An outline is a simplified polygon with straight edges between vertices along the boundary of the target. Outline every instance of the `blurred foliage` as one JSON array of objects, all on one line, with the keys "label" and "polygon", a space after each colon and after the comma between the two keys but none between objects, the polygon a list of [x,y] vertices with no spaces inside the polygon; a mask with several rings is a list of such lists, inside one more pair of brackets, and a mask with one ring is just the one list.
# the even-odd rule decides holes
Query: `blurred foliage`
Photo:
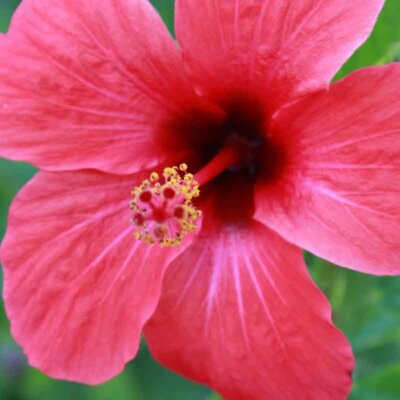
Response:
[{"label": "blurred foliage", "polygon": [[[381,278],[365,275],[336,267],[307,253],[306,259],[315,280],[324,291],[332,303],[334,320],[351,341],[355,353],[357,365],[354,377],[356,382],[350,400],[400,400],[400,278]],[[0,312],[0,400],[32,400],[53,399],[108,400],[112,398],[122,400],[219,400],[218,396],[212,394],[209,390],[184,379],[156,364],[152,359],[144,344],[137,358],[131,363],[122,374],[110,382],[96,387],[92,387],[50,379],[34,369],[28,367],[21,351],[11,339],[8,322],[1,307]],[[358,68],[400,60],[400,0],[387,0],[374,32],[366,44],[360,48],[344,66],[337,79]],[[34,169],[28,165],[0,160],[0,238],[3,234],[5,229],[7,210],[12,199],[18,190],[34,173]],[[0,31],[6,31],[13,11],[18,6],[19,0],[0,0]],[[169,27],[173,32],[173,0],[152,0]]]},{"label": "blurred foliage", "polygon": [[371,65],[384,64],[400,59],[400,2],[397,0],[386,0],[385,5],[380,15],[376,26],[372,34],[366,43],[355,52],[355,53],[343,67],[336,78],[340,78],[357,69]]}]

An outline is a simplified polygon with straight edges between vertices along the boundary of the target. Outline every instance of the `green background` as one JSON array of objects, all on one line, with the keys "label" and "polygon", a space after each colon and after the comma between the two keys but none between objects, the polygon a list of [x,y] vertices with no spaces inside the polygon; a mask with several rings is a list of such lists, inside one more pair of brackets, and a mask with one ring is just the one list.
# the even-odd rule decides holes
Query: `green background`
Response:
[{"label": "green background", "polygon": [[[306,259],[314,278],[327,295],[332,303],[334,320],[351,341],[355,353],[357,365],[354,376],[355,382],[351,400],[400,400],[400,278],[380,278],[361,274],[335,267],[324,261],[307,254]],[[219,399],[210,390],[186,380],[156,364],[151,358],[144,343],[138,357],[128,365],[125,371],[115,379],[103,385],[93,387],[53,380],[28,366],[21,351],[11,338],[9,331],[9,325],[1,304],[0,309],[0,400],[41,400],[45,399],[116,400],[214,400]],[[358,68],[400,60],[400,0],[388,0],[373,34],[368,41],[351,59],[342,69],[337,79]],[[27,165],[0,160],[0,238],[4,233],[8,208],[12,199],[21,186],[33,175],[34,169]],[[6,31],[12,14],[19,2],[18,0],[0,0],[0,31]],[[153,0],[170,29],[173,30],[173,0]]]}]

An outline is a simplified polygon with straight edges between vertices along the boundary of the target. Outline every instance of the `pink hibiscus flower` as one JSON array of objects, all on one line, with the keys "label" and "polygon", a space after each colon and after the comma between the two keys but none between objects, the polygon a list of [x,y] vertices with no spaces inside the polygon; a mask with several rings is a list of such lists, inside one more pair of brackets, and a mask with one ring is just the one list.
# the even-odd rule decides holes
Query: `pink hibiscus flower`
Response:
[{"label": "pink hibiscus flower", "polygon": [[308,275],[301,247],[344,267],[378,275],[400,273],[400,196],[400,65],[364,69],[329,87],[329,82],[350,54],[367,38],[385,0],[266,0],[176,0],[177,46],[147,0],[24,0],[14,17],[9,33],[0,37],[0,156],[30,162],[42,169],[18,195],[11,208],[7,233],[0,251],[4,270],[4,299],[15,339],[23,346],[31,364],[53,377],[94,384],[113,378],[137,352],[142,331],[155,358],[170,369],[210,386],[230,400],[344,400],[350,391],[353,356],[347,340],[332,324],[330,305]]}]

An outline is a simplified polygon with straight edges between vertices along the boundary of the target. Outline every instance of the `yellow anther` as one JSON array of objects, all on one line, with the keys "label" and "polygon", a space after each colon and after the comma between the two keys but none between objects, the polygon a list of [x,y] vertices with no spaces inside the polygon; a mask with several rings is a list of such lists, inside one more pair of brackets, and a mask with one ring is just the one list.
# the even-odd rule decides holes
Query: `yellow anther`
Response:
[{"label": "yellow anther", "polygon": [[132,220],[135,230],[134,235],[136,239],[145,241],[150,244],[158,243],[162,246],[167,247],[179,246],[187,233],[196,231],[196,220],[200,217],[201,213],[192,203],[193,199],[200,195],[199,185],[192,174],[187,172],[188,166],[184,163],[177,167],[169,167],[164,169],[161,178],[157,172],[152,172],[149,179],[144,180],[139,186],[135,187],[132,191],[133,198],[130,203],[134,215]]},{"label": "yellow anther", "polygon": [[156,172],[152,172],[150,176],[150,181],[153,182],[157,181],[159,180],[159,176]]}]

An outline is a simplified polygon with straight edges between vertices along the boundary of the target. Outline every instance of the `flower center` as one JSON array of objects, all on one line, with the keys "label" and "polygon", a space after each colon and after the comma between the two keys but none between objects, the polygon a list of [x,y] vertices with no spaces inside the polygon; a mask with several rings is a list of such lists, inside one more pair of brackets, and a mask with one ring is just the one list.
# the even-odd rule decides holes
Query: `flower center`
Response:
[{"label": "flower center", "polygon": [[130,206],[134,214],[132,220],[135,238],[151,244],[159,243],[162,247],[172,247],[180,245],[183,239],[188,233],[196,231],[196,222],[202,213],[193,204],[193,200],[200,195],[200,185],[205,185],[228,168],[241,160],[238,147],[229,146],[224,149],[194,176],[188,172],[187,164],[182,164],[178,167],[165,168],[161,177],[155,172],[151,173],[150,178],[143,181],[140,186],[135,187],[132,192],[133,197]]},{"label": "flower center", "polygon": [[203,186],[208,183],[220,174],[229,168],[241,162],[242,156],[240,152],[240,148],[236,144],[227,146],[220,152],[206,165],[196,174],[196,179],[200,186]]}]

